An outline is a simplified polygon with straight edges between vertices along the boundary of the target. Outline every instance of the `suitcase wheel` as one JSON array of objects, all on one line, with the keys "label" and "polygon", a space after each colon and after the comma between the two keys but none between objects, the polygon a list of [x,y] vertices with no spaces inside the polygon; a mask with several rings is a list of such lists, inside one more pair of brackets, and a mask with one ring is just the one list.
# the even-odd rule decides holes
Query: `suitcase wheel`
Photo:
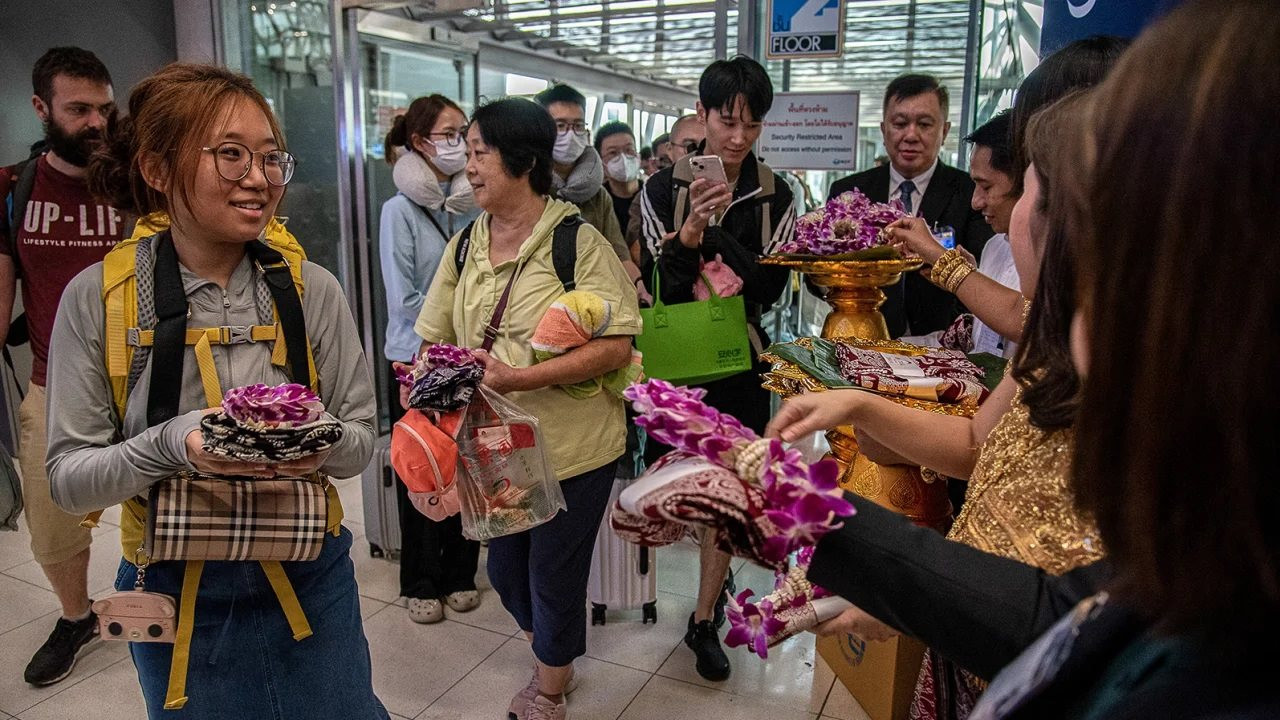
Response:
[{"label": "suitcase wheel", "polygon": [[369,552],[371,557],[376,558],[383,558],[385,554],[381,547],[373,543],[369,543]]},{"label": "suitcase wheel", "polygon": [[656,624],[657,618],[656,600],[644,604],[642,607],[642,624],[652,623]]},{"label": "suitcase wheel", "polygon": [[606,625],[606,616],[607,606],[603,604],[592,603],[591,612],[591,625]]}]

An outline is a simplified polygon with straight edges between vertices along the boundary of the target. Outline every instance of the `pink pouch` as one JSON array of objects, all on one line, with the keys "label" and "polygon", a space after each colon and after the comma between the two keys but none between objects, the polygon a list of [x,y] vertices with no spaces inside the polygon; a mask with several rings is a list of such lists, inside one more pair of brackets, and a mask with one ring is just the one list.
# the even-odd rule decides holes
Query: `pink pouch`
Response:
[{"label": "pink pouch", "polygon": [[[742,291],[743,281],[730,267],[723,263],[721,254],[717,254],[714,260],[702,263],[701,272],[719,297],[728,297],[737,295]],[[694,283],[693,292],[695,301],[705,301],[710,299],[710,293],[705,283]]]}]

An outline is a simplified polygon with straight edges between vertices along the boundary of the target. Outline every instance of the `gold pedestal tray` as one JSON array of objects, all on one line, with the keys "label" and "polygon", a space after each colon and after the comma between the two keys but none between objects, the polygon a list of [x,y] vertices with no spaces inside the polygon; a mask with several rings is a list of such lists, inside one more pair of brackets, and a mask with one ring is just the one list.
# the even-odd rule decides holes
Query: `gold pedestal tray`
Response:
[{"label": "gold pedestal tray", "polygon": [[[921,467],[905,465],[878,465],[860,453],[851,427],[843,426],[827,432],[826,437],[831,449],[830,455],[842,466],[841,487],[906,516],[917,524],[945,532],[949,527],[952,509],[945,482]],[[828,389],[798,366],[782,358],[767,353],[760,356],[774,366],[764,376],[763,387],[785,398],[808,391],[824,391]],[[976,413],[976,407],[940,403],[905,397],[882,395],[888,399],[909,407],[945,414],[969,417]],[[925,348],[895,341],[841,338],[869,349],[908,355],[924,354]],[[805,347],[806,339],[800,338],[795,343]],[[925,478],[929,474],[935,482]]]},{"label": "gold pedestal tray", "polygon": [[924,263],[920,258],[907,259],[897,258],[858,260],[826,260],[803,256],[771,256],[761,259],[760,264],[788,267],[804,274],[816,285],[828,289],[824,300],[833,307],[824,323],[821,336],[828,339],[850,337],[868,340],[888,340],[889,336],[885,320],[879,309],[887,298],[880,288],[896,284],[901,278],[902,273],[918,270]]}]

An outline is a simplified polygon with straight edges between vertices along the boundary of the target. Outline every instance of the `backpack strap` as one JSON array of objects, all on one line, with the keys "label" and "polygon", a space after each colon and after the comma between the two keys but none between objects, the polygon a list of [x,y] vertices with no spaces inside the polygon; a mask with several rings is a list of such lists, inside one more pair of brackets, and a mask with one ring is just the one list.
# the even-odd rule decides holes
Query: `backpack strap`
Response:
[{"label": "backpack strap", "polygon": [[692,153],[673,165],[672,172],[672,190],[674,195],[673,226],[677,231],[681,228],[689,212],[689,187],[694,180],[690,160]]},{"label": "backpack strap", "polygon": [[759,214],[758,223],[761,230],[761,245],[762,251],[769,251],[773,233],[771,211],[771,201],[775,193],[775,185],[776,177],[770,166],[757,158],[757,165],[758,183],[761,190],[757,199],[757,206]]},{"label": "backpack strap", "polygon": [[473,219],[462,231],[455,249],[455,254],[454,259],[457,275],[461,277],[469,249],[472,231],[475,223]]},{"label": "backpack strap", "polygon": [[20,261],[17,241],[19,233],[25,221],[25,215],[28,203],[33,191],[38,166],[39,154],[32,157],[15,167],[15,173],[17,181],[11,192],[11,205],[9,209],[9,229],[11,253],[15,268],[16,276],[21,277]]},{"label": "backpack strap", "polygon": [[[566,292],[572,291],[576,286],[577,233],[583,222],[580,216],[575,214],[564,218],[554,231],[552,242],[552,260],[556,275]],[[474,221],[466,226],[461,233],[454,255],[455,268],[459,277],[461,277],[469,249]]]},{"label": "backpack strap", "polygon": [[288,361],[288,373],[292,382],[315,388],[315,379],[309,359],[309,347],[301,301],[293,280],[293,274],[288,262],[279,251],[255,239],[246,249],[264,276],[282,326]]},{"label": "backpack strap", "polygon": [[147,417],[148,427],[153,427],[178,415],[184,358],[188,305],[181,278],[176,251],[170,232],[166,230],[155,240],[154,295],[157,323],[155,329],[151,361],[150,386],[148,390]]},{"label": "backpack strap", "polygon": [[563,219],[554,230],[552,242],[552,259],[555,272],[566,293],[572,291],[576,286],[575,276],[577,253],[577,239],[578,231],[583,222],[579,215],[572,215]]}]

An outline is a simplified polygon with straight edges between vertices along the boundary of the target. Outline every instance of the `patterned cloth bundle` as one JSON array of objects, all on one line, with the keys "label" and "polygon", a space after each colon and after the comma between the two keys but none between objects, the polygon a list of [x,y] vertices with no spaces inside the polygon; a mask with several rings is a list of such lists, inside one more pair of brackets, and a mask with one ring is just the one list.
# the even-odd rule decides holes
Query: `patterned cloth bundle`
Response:
[{"label": "patterned cloth bundle", "polygon": [[932,349],[920,355],[904,355],[863,348],[837,340],[837,356],[842,376],[854,386],[887,395],[896,395],[937,402],[979,405],[989,392],[983,381],[985,374],[983,370],[967,359],[961,351]]},{"label": "patterned cloth bundle", "polygon": [[277,386],[258,384],[230,389],[224,396],[221,410],[205,415],[201,420],[203,450],[212,454],[248,462],[288,462],[327,450],[343,436],[342,424],[325,413],[323,403],[310,389],[298,384],[290,383]]},{"label": "patterned cloth bundle", "polygon": [[470,403],[479,384],[484,375],[484,367],[469,351],[452,345],[438,344],[428,348],[425,354],[417,358],[408,372],[397,372],[397,379],[401,384],[410,386],[409,407],[413,409],[441,412],[451,412],[465,407]]}]

